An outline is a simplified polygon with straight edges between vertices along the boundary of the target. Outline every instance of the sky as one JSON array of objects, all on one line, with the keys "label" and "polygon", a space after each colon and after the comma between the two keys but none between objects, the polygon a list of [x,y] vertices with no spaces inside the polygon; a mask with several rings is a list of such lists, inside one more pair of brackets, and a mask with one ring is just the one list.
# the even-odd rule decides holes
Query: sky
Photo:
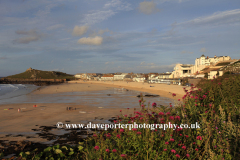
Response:
[{"label": "sky", "polygon": [[16,0],[12,1],[8,0],[0,0],[0,77],[11,75],[23,72],[30,67],[41,70],[52,71],[61,71],[69,74],[84,73],[108,73],[123,72],[146,73],[153,72],[162,73],[167,71],[172,72],[176,63],[190,64],[194,64],[196,58],[198,58],[203,54],[210,57],[217,56],[229,56],[233,59],[240,59],[240,0],[154,0],[150,1],[138,0]]}]

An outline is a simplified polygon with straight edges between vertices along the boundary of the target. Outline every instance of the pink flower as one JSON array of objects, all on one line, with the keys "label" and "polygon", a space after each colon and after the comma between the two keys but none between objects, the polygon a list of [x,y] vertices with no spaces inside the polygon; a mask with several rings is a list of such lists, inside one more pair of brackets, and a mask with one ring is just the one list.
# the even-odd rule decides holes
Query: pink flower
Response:
[{"label": "pink flower", "polygon": [[173,97],[177,95],[175,94],[174,92],[172,95]]},{"label": "pink flower", "polygon": [[160,113],[158,114],[163,116],[165,114],[162,112],[158,112]]},{"label": "pink flower", "polygon": [[144,118],[142,117],[139,119],[142,120]]},{"label": "pink flower", "polygon": [[189,97],[192,98],[194,98],[194,96]]},{"label": "pink flower", "polygon": [[139,103],[141,103],[141,100],[139,100]]},{"label": "pink flower", "polygon": [[206,97],[206,95],[203,95],[204,100]]},{"label": "pink flower", "polygon": [[112,136],[109,134],[107,134],[106,137],[109,138]]},{"label": "pink flower", "polygon": [[106,152],[110,152],[110,150],[108,149],[106,149]]},{"label": "pink flower", "polygon": [[152,102],[152,107],[156,107],[157,104],[154,102],[153,104]]},{"label": "pink flower", "polygon": [[175,116],[175,120],[176,118],[179,122],[180,120],[180,116]]},{"label": "pink flower", "polygon": [[186,139],[187,138],[190,136],[186,135]]},{"label": "pink flower", "polygon": [[176,153],[176,152],[173,148],[171,151],[172,153]]},{"label": "pink flower", "polygon": [[205,113],[209,112],[207,111],[206,109]]},{"label": "pink flower", "polygon": [[169,106],[172,107],[172,105]]},{"label": "pink flower", "polygon": [[186,146],[182,146],[182,149],[186,150]]},{"label": "pink flower", "polygon": [[167,111],[166,115],[170,115],[172,113],[168,112]]},{"label": "pink flower", "polygon": [[122,137],[118,134],[117,133],[117,138],[121,139],[120,138]]},{"label": "pink flower", "polygon": [[169,120],[174,120],[174,118],[175,117],[171,116],[170,115]]},{"label": "pink flower", "polygon": [[197,106],[197,104],[194,105]]},{"label": "pink flower", "polygon": [[185,155],[188,157],[190,157],[190,155],[188,154]]},{"label": "pink flower", "polygon": [[141,133],[142,132],[138,132],[136,133],[140,135]]},{"label": "pink flower", "polygon": [[178,154],[174,155],[178,158],[180,158],[180,155]]},{"label": "pink flower", "polygon": [[[180,99],[177,100],[180,101]],[[183,99],[184,99],[184,98],[183,97]]]},{"label": "pink flower", "polygon": [[122,110],[119,111],[122,112]]},{"label": "pink flower", "polygon": [[174,142],[174,140],[175,139],[171,138],[170,141]]},{"label": "pink flower", "polygon": [[135,128],[131,129],[134,131],[137,131],[137,129]]},{"label": "pink flower", "polygon": [[168,143],[170,142],[165,142],[166,145],[170,144]]},{"label": "pink flower", "polygon": [[167,151],[167,149],[164,149],[164,151]]},{"label": "pink flower", "polygon": [[123,115],[126,117],[127,117],[127,115]]},{"label": "pink flower", "polygon": [[113,149],[112,152],[114,152],[114,153],[118,151],[115,149]]},{"label": "pink flower", "polygon": [[198,151],[197,147],[195,150]]},{"label": "pink flower", "polygon": [[121,154],[121,157],[126,157],[126,154]]},{"label": "pink flower", "polygon": [[95,146],[94,148],[95,150],[99,150],[99,146]]},{"label": "pink flower", "polygon": [[202,137],[201,136],[197,136],[197,140],[202,140]]},{"label": "pink flower", "polygon": [[95,134],[93,134],[93,137],[97,137],[97,135]]},{"label": "pink flower", "polygon": [[120,129],[120,132],[124,132],[124,129]]}]

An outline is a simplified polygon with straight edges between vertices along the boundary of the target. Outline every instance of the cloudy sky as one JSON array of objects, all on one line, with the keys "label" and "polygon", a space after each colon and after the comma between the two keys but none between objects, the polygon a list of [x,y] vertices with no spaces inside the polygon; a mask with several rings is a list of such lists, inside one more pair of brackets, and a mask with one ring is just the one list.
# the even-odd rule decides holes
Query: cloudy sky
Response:
[{"label": "cloudy sky", "polygon": [[0,0],[0,76],[6,76],[22,72],[31,67],[35,69],[60,71],[72,74],[90,72],[99,72],[103,73],[114,72],[135,72],[139,73],[172,71],[175,64],[180,63],[193,64],[195,59],[203,54],[212,57],[215,55],[220,56],[228,55],[233,59],[240,59],[240,0],[155,0],[151,1],[137,0],[16,0],[12,1],[8,0]]}]

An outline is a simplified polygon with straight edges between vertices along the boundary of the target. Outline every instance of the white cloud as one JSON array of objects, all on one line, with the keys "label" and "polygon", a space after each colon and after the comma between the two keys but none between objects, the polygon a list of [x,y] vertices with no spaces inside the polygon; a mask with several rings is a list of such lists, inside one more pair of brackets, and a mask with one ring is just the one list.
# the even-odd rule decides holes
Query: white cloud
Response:
[{"label": "white cloud", "polygon": [[200,17],[194,19],[189,21],[178,24],[179,25],[185,24],[186,25],[194,25],[198,26],[205,25],[212,25],[210,26],[217,25],[223,25],[223,24],[227,25],[235,23],[239,23],[240,21],[240,9],[234,9],[236,10],[231,10],[220,12],[216,12],[213,14],[208,16]]},{"label": "white cloud", "polygon": [[87,26],[75,26],[72,33],[73,36],[80,36],[86,33],[89,27]]},{"label": "white cloud", "polygon": [[106,66],[108,64],[114,64],[114,62],[105,62]]},{"label": "white cloud", "polygon": [[145,63],[146,62],[141,62],[140,65],[144,65]]},{"label": "white cloud", "polygon": [[96,11],[92,13],[86,14],[85,15],[84,19],[82,21],[83,24],[88,25],[93,25],[93,24],[101,22],[116,14],[117,13],[111,10],[107,10],[105,11]]},{"label": "white cloud", "polygon": [[139,5],[139,8],[138,8],[140,12],[141,12],[145,14],[152,14],[160,11],[156,6],[156,5],[153,1],[149,2],[151,1],[143,1],[145,2],[141,2]]},{"label": "white cloud", "polygon": [[93,38],[91,37],[84,37],[78,40],[79,45],[80,44],[95,45],[101,45],[102,44],[103,38],[98,36],[94,37]]},{"label": "white cloud", "polygon": [[201,47],[200,52],[206,52],[206,48],[202,48]]},{"label": "white cloud", "polygon": [[58,24],[50,26],[46,29],[49,30],[53,30],[63,27],[63,25],[61,24]]},{"label": "white cloud", "polygon": [[111,1],[105,4],[104,7],[106,9],[111,8],[115,8],[117,10],[125,10],[126,11],[133,10],[133,8],[132,8],[130,3],[124,2],[123,2],[120,0],[111,0]]}]

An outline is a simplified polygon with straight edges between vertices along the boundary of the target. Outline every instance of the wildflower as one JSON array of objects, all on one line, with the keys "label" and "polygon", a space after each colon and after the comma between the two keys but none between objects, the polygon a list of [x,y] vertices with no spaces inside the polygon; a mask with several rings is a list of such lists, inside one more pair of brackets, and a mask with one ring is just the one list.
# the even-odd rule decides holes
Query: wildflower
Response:
[{"label": "wildflower", "polygon": [[130,109],[128,108],[127,108],[128,110]]},{"label": "wildflower", "polygon": [[174,142],[174,140],[175,139],[171,138],[170,141]]},{"label": "wildflower", "polygon": [[118,151],[115,149],[113,149],[112,152],[114,152],[114,153]]},{"label": "wildflower", "polygon": [[95,134],[93,134],[93,137],[97,137],[97,135]]},{"label": "wildflower", "polygon": [[221,83],[218,83],[218,85],[221,85]]},{"label": "wildflower", "polygon": [[168,143],[170,142],[165,142],[166,145],[170,144]]},{"label": "wildflower", "polygon": [[172,107],[172,105],[169,106]]},{"label": "wildflower", "polygon": [[188,157],[190,157],[190,155],[188,154],[185,155]]},{"label": "wildflower", "polygon": [[215,128],[218,129],[218,127]]},{"label": "wildflower", "polygon": [[172,153],[176,153],[176,152],[173,148],[171,151]]},{"label": "wildflower", "polygon": [[186,139],[187,138],[190,136],[186,135]]},{"label": "wildflower", "polygon": [[175,94],[174,92],[172,95],[173,97],[177,95]]},{"label": "wildflower", "polygon": [[[177,100],[180,101],[180,99]],[[184,99],[184,98],[183,97],[183,99]]]},{"label": "wildflower", "polygon": [[126,154],[121,154],[121,157],[126,157]]},{"label": "wildflower", "polygon": [[209,104],[210,107],[212,107],[212,104]]},{"label": "wildflower", "polygon": [[205,113],[209,112],[207,111],[206,109]]},{"label": "wildflower", "polygon": [[197,106],[197,104],[194,105]]},{"label": "wildflower", "polygon": [[186,146],[182,146],[182,149],[186,150]]},{"label": "wildflower", "polygon": [[164,149],[164,151],[167,151],[167,149]]},{"label": "wildflower", "polygon": [[157,115],[162,115],[163,117],[164,113],[163,112],[158,112],[160,113]]},{"label": "wildflower", "polygon": [[110,152],[110,150],[108,149],[106,149],[106,152]]},{"label": "wildflower", "polygon": [[197,136],[197,140],[202,140],[202,137],[201,136]]},{"label": "wildflower", "polygon": [[179,122],[180,120],[180,116],[175,116],[175,120],[176,118]]},{"label": "wildflower", "polygon": [[216,144],[214,147],[217,148]]},{"label": "wildflower", "polygon": [[182,136],[182,134],[179,135]]},{"label": "wildflower", "polygon": [[94,148],[95,150],[99,150],[99,146],[95,146]]},{"label": "wildflower", "polygon": [[142,120],[144,118],[142,117],[139,119]]},{"label": "wildflower", "polygon": [[161,117],[160,121],[164,121],[166,119],[162,118]]},{"label": "wildflower", "polygon": [[117,138],[121,139],[120,138],[122,137],[118,134],[117,133]]},{"label": "wildflower", "polygon": [[170,115],[170,112],[167,112],[166,115]]},{"label": "wildflower", "polygon": [[145,107],[142,103],[141,107]]},{"label": "wildflower", "polygon": [[196,142],[193,142],[193,144],[196,144]]},{"label": "wildflower", "polygon": [[174,118],[175,117],[171,116],[170,115],[169,120],[174,120]]},{"label": "wildflower", "polygon": [[203,89],[200,88],[197,90],[201,91]]},{"label": "wildflower", "polygon": [[138,132],[136,133],[140,135],[141,133],[142,132]]},{"label": "wildflower", "polygon": [[122,110],[119,111],[122,112]]},{"label": "wildflower", "polygon": [[137,131],[137,129],[135,128],[131,129],[134,131]]},{"label": "wildflower", "polygon": [[198,151],[197,147],[195,150]]},{"label": "wildflower", "polygon": [[195,99],[198,99],[198,96],[195,96]]},{"label": "wildflower", "polygon": [[106,137],[109,138],[112,136],[109,134],[107,134]]},{"label": "wildflower", "polygon": [[153,104],[152,102],[152,107],[156,107],[157,104],[154,102]]},{"label": "wildflower", "polygon": [[180,155],[178,154],[174,155],[178,158],[180,158]]},{"label": "wildflower", "polygon": [[124,132],[124,129],[120,129],[120,132]]},{"label": "wildflower", "polygon": [[141,100],[139,100],[139,103],[141,103]]}]

